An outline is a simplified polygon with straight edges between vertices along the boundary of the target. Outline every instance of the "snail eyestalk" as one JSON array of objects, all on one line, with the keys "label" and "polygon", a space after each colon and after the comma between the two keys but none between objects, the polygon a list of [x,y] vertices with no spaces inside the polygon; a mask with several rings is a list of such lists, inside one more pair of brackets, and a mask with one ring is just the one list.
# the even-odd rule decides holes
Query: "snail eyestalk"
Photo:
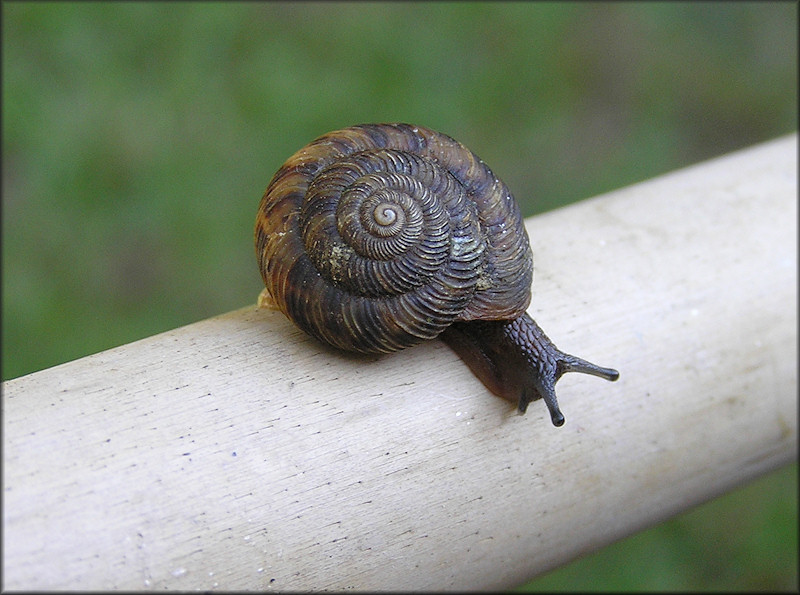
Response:
[{"label": "snail eyestalk", "polygon": [[490,391],[497,395],[517,403],[519,412],[524,415],[530,402],[541,398],[548,408],[554,426],[562,426],[566,420],[559,407],[555,391],[555,384],[564,373],[571,372],[585,373],[613,381],[618,380],[619,372],[613,369],[601,367],[582,359],[560,351],[532,318],[525,314],[516,319],[508,321],[476,321],[455,323],[440,336],[465,362]]}]

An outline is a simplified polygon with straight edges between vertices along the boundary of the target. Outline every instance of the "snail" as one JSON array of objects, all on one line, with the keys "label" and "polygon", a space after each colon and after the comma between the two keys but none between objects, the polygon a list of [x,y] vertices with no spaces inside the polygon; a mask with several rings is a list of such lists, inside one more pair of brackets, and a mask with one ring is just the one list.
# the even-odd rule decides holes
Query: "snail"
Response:
[{"label": "snail", "polygon": [[555,383],[565,372],[580,372],[615,381],[620,373],[600,366],[559,351],[526,311],[530,301],[533,270],[532,252],[518,206],[506,185],[469,149],[445,134],[411,124],[363,124],[327,133],[296,152],[274,175],[260,203],[255,226],[256,255],[265,287],[259,301],[276,307],[305,332],[338,348],[361,353],[389,353],[438,336],[455,351],[490,391],[515,403],[522,414],[533,400],[543,398],[555,426],[565,423],[555,395]]}]

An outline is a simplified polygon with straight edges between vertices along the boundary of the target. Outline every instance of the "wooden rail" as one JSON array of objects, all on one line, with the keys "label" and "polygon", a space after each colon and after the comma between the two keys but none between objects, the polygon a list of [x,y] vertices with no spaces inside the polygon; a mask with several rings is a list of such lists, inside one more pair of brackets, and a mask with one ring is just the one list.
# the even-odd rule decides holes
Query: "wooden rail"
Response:
[{"label": "wooden rail", "polygon": [[5,589],[277,589],[504,589],[666,518],[797,458],[797,135],[792,135],[528,220],[536,261],[532,314],[561,349],[621,371],[618,383],[569,374],[557,386],[567,425],[555,429],[542,402],[533,403],[524,417],[515,414],[513,405],[490,395],[448,348],[438,340],[385,357],[354,357],[325,348],[298,331],[280,313],[246,308],[3,383],[3,585]]}]

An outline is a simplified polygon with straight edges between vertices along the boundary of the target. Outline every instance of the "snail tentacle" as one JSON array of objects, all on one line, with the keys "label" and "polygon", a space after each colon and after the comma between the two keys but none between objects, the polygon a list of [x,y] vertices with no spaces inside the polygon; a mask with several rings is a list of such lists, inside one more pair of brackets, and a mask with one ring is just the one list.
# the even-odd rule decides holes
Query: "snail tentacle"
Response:
[{"label": "snail tentacle", "polygon": [[619,374],[615,369],[601,367],[559,350],[534,320],[527,313],[511,321],[475,321],[452,324],[440,337],[456,352],[491,392],[516,403],[521,414],[525,413],[530,402],[541,398],[548,408],[554,426],[562,426],[565,419],[559,407],[554,386],[564,373],[576,372],[598,376],[610,381],[618,380]]}]

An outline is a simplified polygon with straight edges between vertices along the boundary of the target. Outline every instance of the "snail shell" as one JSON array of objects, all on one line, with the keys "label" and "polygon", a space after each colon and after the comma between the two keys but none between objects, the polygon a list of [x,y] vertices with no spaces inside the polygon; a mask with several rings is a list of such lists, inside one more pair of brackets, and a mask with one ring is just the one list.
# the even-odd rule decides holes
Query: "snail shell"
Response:
[{"label": "snail shell", "polygon": [[392,352],[438,336],[454,349],[492,392],[516,402],[523,414],[531,400],[544,398],[556,426],[564,423],[553,388],[562,373],[576,371],[616,380],[618,371],[599,367],[558,350],[525,311],[530,302],[533,267],[532,253],[519,209],[507,186],[468,148],[448,136],[423,127],[406,124],[364,124],[324,134],[294,154],[274,175],[261,201],[255,225],[256,252],[269,300],[306,332],[327,343],[346,350],[368,353]]},{"label": "snail shell", "polygon": [[392,352],[435,337],[455,321],[513,319],[524,313],[529,303],[533,266],[528,239],[517,205],[506,185],[469,149],[448,136],[422,127],[402,124],[360,125],[326,134],[295,153],[275,174],[260,204],[256,226],[256,248],[264,281],[277,306],[302,329],[319,339],[343,349],[361,352]]}]

